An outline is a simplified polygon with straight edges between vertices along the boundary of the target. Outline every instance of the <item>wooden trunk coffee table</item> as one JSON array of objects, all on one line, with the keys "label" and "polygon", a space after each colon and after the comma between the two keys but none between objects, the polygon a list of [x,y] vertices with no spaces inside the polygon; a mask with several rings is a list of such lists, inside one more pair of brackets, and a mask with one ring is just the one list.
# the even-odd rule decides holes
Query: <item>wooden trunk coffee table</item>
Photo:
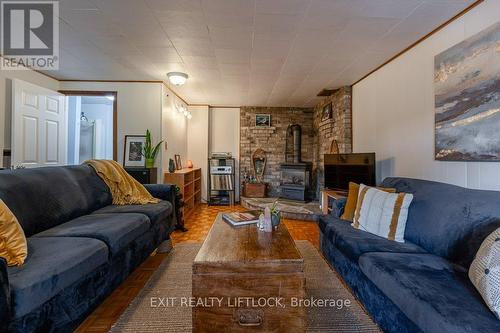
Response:
[{"label": "wooden trunk coffee table", "polygon": [[200,303],[193,308],[193,332],[305,332],[305,312],[303,308],[292,306],[292,298],[301,299],[305,297],[304,263],[285,225],[281,223],[276,230],[271,233],[259,232],[255,224],[237,227],[233,227],[221,219],[223,214],[219,214],[193,263],[193,276],[192,285],[193,299]]}]

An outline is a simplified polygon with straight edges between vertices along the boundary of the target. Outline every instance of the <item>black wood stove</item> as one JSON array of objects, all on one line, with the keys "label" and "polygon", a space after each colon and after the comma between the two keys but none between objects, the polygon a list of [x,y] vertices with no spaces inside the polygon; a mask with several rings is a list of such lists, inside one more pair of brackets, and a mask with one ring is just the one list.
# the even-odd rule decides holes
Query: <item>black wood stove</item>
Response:
[{"label": "black wood stove", "polygon": [[[311,199],[312,167],[312,163],[301,161],[301,126],[296,124],[288,126],[285,147],[285,163],[280,165],[281,175],[280,185],[281,197],[287,199],[303,201],[307,201]],[[293,148],[292,150],[293,160],[292,164],[288,162],[289,155],[288,142],[288,137],[293,137]]]}]

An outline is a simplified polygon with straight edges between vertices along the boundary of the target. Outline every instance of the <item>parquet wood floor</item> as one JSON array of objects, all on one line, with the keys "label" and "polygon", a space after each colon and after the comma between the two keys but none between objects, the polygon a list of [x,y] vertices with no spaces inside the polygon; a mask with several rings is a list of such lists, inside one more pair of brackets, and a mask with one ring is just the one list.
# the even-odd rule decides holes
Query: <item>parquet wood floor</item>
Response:
[{"label": "parquet wood floor", "polygon": [[[118,319],[121,314],[140,291],[151,276],[168,254],[155,254],[151,256],[128,277],[79,327],[76,332],[80,333],[89,332],[107,332]],[[199,205],[191,215],[186,220],[186,227],[190,231],[183,233],[176,230],[171,237],[174,245],[185,242],[202,242],[205,238],[213,223],[216,215],[220,212],[239,210],[246,210],[240,206],[229,207],[225,206],[215,206]],[[319,230],[316,222],[289,220],[285,219],[284,222],[294,240],[308,240],[317,248],[319,248]]]}]

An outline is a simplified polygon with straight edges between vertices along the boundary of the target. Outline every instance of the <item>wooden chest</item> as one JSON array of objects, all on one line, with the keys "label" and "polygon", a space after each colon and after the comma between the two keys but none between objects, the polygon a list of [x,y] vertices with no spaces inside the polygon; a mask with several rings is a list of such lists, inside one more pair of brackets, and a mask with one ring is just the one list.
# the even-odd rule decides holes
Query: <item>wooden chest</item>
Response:
[{"label": "wooden chest", "polygon": [[243,196],[251,198],[265,198],[266,196],[267,183],[245,183],[243,188],[244,192]]},{"label": "wooden chest", "polygon": [[203,245],[193,262],[193,297],[199,304],[193,308],[193,332],[305,332],[305,312],[303,308],[292,306],[292,298],[301,299],[305,297],[305,284],[303,260],[284,224],[280,224],[277,230],[272,233],[259,232],[254,224],[235,228],[224,222],[219,214]]}]

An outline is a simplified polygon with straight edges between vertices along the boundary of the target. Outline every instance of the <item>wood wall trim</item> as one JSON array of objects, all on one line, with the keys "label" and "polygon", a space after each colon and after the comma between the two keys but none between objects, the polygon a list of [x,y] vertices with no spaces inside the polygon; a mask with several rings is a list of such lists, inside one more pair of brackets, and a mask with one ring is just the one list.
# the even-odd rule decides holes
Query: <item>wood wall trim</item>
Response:
[{"label": "wood wall trim", "polygon": [[163,81],[159,80],[96,80],[68,79],[61,79],[57,81],[64,82],[86,82],[107,83],[164,83]]},{"label": "wood wall trim", "polygon": [[118,93],[115,91],[97,91],[75,90],[59,90],[58,92],[67,96],[107,96],[112,95],[114,96],[113,105],[113,160],[117,161],[117,148],[118,144],[117,140],[118,124],[117,126],[118,112],[117,102],[118,98]]},{"label": "wood wall trim", "polygon": [[90,83],[94,82],[99,83],[151,83],[162,84],[168,89],[177,97],[183,101],[186,105],[191,106],[188,102],[175,91],[172,87],[165,83],[165,81],[157,80],[91,80],[71,79],[62,79],[57,81],[62,82],[83,82]]},{"label": "wood wall trim", "polygon": [[178,98],[182,101],[188,106],[191,106],[191,104],[190,104],[175,91],[171,86],[167,84],[163,81],[161,81],[164,86],[169,90]]},{"label": "wood wall trim", "polygon": [[484,2],[484,0],[476,0],[476,1],[454,16],[424,36],[401,51],[365,75],[353,83],[351,86],[352,87],[366,78],[388,64],[405,53],[424,41],[447,26],[454,21],[458,19],[476,7],[480,4]]}]

